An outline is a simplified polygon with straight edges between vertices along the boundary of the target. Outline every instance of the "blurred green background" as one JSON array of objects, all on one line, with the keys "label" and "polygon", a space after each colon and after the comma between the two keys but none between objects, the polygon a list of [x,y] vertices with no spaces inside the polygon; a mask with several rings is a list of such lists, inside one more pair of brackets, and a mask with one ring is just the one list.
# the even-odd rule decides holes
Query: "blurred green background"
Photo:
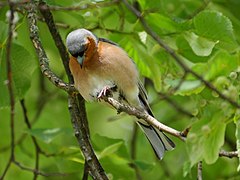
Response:
[{"label": "blurred green background", "polygon": [[[197,163],[203,160],[203,179],[239,179],[239,158],[218,157],[219,150],[235,151],[240,149],[240,130],[239,109],[233,106],[206,87],[194,76],[184,71],[167,52],[156,43],[145,31],[141,23],[126,7],[121,1],[116,3],[104,4],[111,1],[97,0],[93,1],[59,0],[45,0],[52,10],[57,27],[64,41],[69,32],[78,28],[85,28],[94,32],[97,36],[106,38],[119,44],[136,63],[145,83],[152,109],[157,119],[163,123],[178,130],[182,130],[188,127],[192,127],[186,143],[182,142],[178,139],[170,136],[176,144],[176,148],[172,151],[166,153],[162,161],[157,160],[147,140],[141,131],[137,131],[135,159],[131,159],[133,129],[135,125],[132,117],[125,114],[117,115],[117,111],[97,103],[86,103],[86,107],[90,130],[92,143],[103,167],[110,179],[137,179],[136,173],[130,164],[134,162],[142,179],[196,179],[197,173]],[[35,51],[30,40],[26,14],[27,9],[20,5],[15,14],[18,18],[15,25],[15,30],[11,56],[13,76],[14,95],[16,104],[15,117],[15,159],[27,167],[34,168],[35,160],[35,148],[30,135],[35,136],[41,148],[48,156],[41,154],[39,167],[40,171],[47,173],[63,172],[67,176],[52,176],[48,177],[38,176],[38,179],[81,179],[83,171],[84,160],[77,143],[71,123],[67,105],[67,94],[54,86],[41,74]],[[239,102],[240,60],[239,48],[240,32],[240,0],[150,0],[130,1],[142,12],[151,29],[157,33],[183,60],[190,68],[219,89],[219,91],[234,101]],[[0,172],[1,176],[10,157],[10,114],[9,97],[6,82],[6,42],[8,34],[8,21],[6,17],[9,8],[3,0],[0,9]],[[46,25],[42,20],[41,14],[38,13],[39,19],[38,24],[42,43],[50,61],[50,67],[58,76],[67,81],[66,75],[57,49]],[[13,163],[4,179],[32,179],[34,173],[22,170]],[[27,128],[24,118],[21,105],[19,101],[24,99],[27,110],[27,114],[32,126],[31,131]],[[67,7],[78,7],[78,10],[63,10]],[[63,7],[58,11],[53,7]]]}]

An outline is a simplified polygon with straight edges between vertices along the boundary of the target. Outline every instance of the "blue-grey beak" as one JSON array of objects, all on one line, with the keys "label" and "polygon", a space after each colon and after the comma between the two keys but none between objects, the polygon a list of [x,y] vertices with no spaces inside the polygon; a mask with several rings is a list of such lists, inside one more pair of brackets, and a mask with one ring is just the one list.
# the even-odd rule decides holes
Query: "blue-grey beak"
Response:
[{"label": "blue-grey beak", "polygon": [[78,55],[77,60],[81,67],[81,69],[83,64],[84,58],[84,56],[79,56]]}]

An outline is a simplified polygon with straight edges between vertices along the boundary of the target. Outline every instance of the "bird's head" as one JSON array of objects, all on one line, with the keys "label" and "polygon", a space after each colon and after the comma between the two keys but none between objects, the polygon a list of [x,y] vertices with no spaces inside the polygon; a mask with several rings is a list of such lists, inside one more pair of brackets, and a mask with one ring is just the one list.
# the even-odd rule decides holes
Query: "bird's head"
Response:
[{"label": "bird's head", "polygon": [[91,32],[85,29],[78,29],[69,33],[66,40],[66,45],[69,52],[72,56],[76,58],[76,59],[82,68],[84,61],[87,61],[87,59],[90,59],[94,53],[95,53],[98,41],[97,37]]}]

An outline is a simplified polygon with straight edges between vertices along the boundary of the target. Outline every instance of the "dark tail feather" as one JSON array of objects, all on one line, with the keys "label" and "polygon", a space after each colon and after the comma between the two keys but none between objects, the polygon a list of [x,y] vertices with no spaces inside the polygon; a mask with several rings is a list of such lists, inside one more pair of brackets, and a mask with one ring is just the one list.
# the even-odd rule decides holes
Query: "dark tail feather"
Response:
[{"label": "dark tail feather", "polygon": [[164,155],[164,152],[167,151],[174,149],[175,145],[163,132],[157,129],[150,125],[146,125],[138,121],[138,125],[139,124],[141,128],[144,132],[147,138],[152,146],[152,147],[155,152],[155,153],[159,159],[162,159]]}]

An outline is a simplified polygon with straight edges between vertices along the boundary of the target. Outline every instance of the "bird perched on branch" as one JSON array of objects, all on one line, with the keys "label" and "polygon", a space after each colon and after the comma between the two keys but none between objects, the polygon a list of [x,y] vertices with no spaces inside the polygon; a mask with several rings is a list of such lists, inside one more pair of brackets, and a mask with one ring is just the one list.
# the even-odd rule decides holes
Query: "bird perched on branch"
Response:
[{"label": "bird perched on branch", "polygon": [[[105,39],[99,38],[89,31],[85,29],[77,29],[68,34],[66,41],[67,48],[71,56],[69,64],[71,72],[74,78],[75,87],[80,93],[86,101],[92,101],[99,100],[101,97],[107,95],[110,91],[113,98],[121,102],[129,104],[129,105],[149,113],[149,115],[153,116],[153,114],[148,103],[145,90],[139,79],[138,72],[134,63],[129,57],[126,52],[115,43]],[[137,121],[153,148],[158,158],[162,159],[165,151],[172,150],[176,145],[163,133],[143,120],[137,120]]]}]

